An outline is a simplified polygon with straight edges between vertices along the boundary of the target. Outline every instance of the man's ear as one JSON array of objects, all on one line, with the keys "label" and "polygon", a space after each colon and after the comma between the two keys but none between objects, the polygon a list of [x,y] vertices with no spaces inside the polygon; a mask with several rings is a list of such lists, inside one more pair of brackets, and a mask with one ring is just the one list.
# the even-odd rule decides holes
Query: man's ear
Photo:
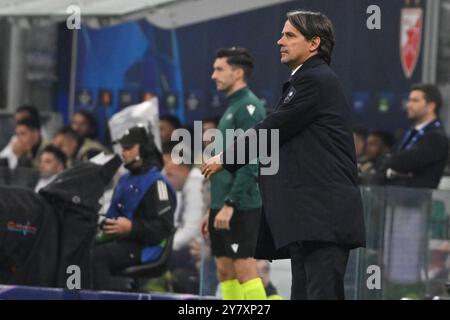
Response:
[{"label": "man's ear", "polygon": [[318,50],[320,46],[321,42],[321,38],[317,36],[316,36],[312,38],[310,42],[310,46],[309,48],[310,52],[313,52]]},{"label": "man's ear", "polygon": [[237,77],[243,79],[244,81],[244,70],[241,68],[235,68],[235,70]]},{"label": "man's ear", "polygon": [[40,135],[40,131],[38,130],[34,130],[33,133],[34,138],[37,140],[39,140]]},{"label": "man's ear", "polygon": [[437,116],[436,107],[436,103],[434,102],[428,102],[427,105],[429,109],[433,110],[433,111]]}]

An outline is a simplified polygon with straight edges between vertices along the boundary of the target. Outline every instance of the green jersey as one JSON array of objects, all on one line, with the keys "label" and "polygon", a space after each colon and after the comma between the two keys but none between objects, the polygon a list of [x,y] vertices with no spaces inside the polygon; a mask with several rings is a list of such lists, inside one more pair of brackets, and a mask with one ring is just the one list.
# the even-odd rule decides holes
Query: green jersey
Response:
[{"label": "green jersey", "polygon": [[[223,208],[225,199],[231,199],[236,205],[236,209],[253,209],[261,207],[262,203],[258,183],[258,164],[248,164],[234,173],[223,170],[211,177],[211,209],[218,209]],[[227,99],[228,108],[223,115],[219,123],[218,128],[222,134],[224,151],[234,140],[226,141],[226,129],[241,129],[245,131],[264,119],[265,115],[265,109],[262,102],[246,87],[230,95]]]}]

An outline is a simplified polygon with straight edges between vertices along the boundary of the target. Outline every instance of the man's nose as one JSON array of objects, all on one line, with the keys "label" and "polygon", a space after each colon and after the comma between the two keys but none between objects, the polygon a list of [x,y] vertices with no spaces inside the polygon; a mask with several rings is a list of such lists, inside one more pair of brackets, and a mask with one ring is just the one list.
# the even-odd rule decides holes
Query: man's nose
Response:
[{"label": "man's nose", "polygon": [[282,37],[277,41],[277,45],[281,47],[282,46],[284,45],[283,37]]}]

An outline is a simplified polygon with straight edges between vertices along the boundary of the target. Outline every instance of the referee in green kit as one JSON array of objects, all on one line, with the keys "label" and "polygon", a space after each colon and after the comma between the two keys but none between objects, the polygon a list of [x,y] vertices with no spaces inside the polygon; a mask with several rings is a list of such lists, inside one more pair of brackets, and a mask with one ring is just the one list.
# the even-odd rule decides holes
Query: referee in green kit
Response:
[{"label": "referee in green kit", "polygon": [[[263,284],[258,274],[256,262],[253,258],[258,235],[262,203],[257,181],[258,173],[258,164],[249,164],[232,174],[225,170],[211,177],[211,207],[208,214],[202,222],[202,232],[205,238],[209,235],[211,240],[211,250],[216,259],[217,273],[224,300],[266,300],[266,295]],[[216,84],[217,89],[225,94],[227,99],[227,108],[219,123],[218,128],[225,138],[227,129],[241,129],[245,131],[264,119],[265,115],[265,110],[262,103],[247,86],[247,82],[253,70],[253,60],[246,48],[234,48],[227,49],[221,49],[217,52],[212,77]],[[224,140],[223,150],[234,141],[228,141]]]}]

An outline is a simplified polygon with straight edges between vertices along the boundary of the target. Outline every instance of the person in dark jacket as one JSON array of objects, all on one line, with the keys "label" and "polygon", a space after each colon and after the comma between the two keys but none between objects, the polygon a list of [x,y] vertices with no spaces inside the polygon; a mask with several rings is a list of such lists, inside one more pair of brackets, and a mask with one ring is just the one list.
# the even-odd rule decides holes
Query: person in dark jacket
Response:
[{"label": "person in dark jacket", "polygon": [[448,154],[448,140],[443,125],[438,116],[442,103],[442,99],[438,87],[430,84],[417,84],[412,87],[407,104],[407,114],[409,119],[413,122],[413,126],[408,130],[402,140],[396,147],[394,152],[387,158],[386,163],[387,170],[386,174],[390,184],[400,186],[420,188],[437,188],[444,171],[447,162]]},{"label": "person in dark jacket", "polygon": [[[98,290],[123,290],[123,283],[114,276],[126,267],[155,261],[161,256],[168,239],[174,229],[173,215],[176,207],[176,193],[160,172],[163,163],[161,154],[156,147],[151,133],[147,133],[146,129],[142,127],[133,127],[126,132],[119,142],[122,147],[122,156],[126,167],[130,172],[121,177],[115,189],[111,203],[102,226],[104,237],[99,238],[100,244],[94,248],[94,287]],[[106,239],[110,241],[103,242]]]},{"label": "person in dark jacket", "polygon": [[[289,13],[278,43],[281,54],[281,62],[291,69],[291,77],[283,86],[283,95],[273,112],[255,127],[260,142],[264,129],[278,131],[279,137],[279,171],[271,176],[262,174],[265,165],[260,162],[260,183],[263,202],[263,215],[256,252],[256,259],[271,259],[291,258],[292,276],[291,299],[344,299],[344,277],[350,249],[365,246],[365,230],[361,195],[357,183],[357,169],[350,111],[341,86],[335,74],[328,65],[334,44],[334,33],[331,21],[321,13],[295,11]],[[210,159],[201,169],[207,178],[224,168],[232,173],[245,164],[237,164],[235,151],[234,161],[230,161],[228,154],[241,145],[245,146],[245,162],[251,161],[249,138],[256,133],[250,129],[223,153]],[[271,144],[272,153],[276,152],[276,145]]]},{"label": "person in dark jacket", "polygon": [[365,161],[361,163],[358,163],[358,168],[359,184],[368,184],[377,185],[384,184],[386,180],[385,175],[385,159],[394,144],[394,137],[388,132],[380,130],[375,130],[368,133],[365,151]]}]

